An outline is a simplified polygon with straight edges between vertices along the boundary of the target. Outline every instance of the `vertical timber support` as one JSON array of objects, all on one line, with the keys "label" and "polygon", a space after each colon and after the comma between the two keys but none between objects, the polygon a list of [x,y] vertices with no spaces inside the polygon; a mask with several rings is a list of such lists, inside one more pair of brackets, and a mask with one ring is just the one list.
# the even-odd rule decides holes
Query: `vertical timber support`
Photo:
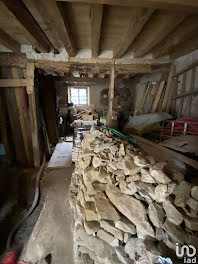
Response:
[{"label": "vertical timber support", "polygon": [[170,111],[171,96],[172,92],[173,80],[175,71],[175,67],[174,64],[172,64],[168,77],[167,85],[163,101],[162,106],[162,112],[165,111]]},{"label": "vertical timber support", "polygon": [[114,89],[115,73],[115,66],[114,62],[111,66],[110,73],[110,82],[109,86],[108,101],[108,126],[110,127],[112,126],[112,122],[113,108],[113,103],[114,93]]},{"label": "vertical timber support", "polygon": [[30,124],[32,136],[32,144],[34,161],[34,165],[35,167],[39,167],[40,165],[40,149],[39,145],[38,128],[37,116],[36,109],[35,91],[34,86],[34,63],[32,62],[28,62],[27,65],[26,74],[26,78],[29,82],[29,84],[26,88],[28,96],[29,104],[29,108]]}]

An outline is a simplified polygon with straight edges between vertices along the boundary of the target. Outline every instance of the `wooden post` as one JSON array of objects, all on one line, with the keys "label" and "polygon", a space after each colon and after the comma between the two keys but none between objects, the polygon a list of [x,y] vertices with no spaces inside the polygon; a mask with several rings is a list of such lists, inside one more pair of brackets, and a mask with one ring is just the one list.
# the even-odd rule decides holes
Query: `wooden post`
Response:
[{"label": "wooden post", "polygon": [[156,111],[156,110],[158,106],[158,104],[160,100],[161,95],[163,91],[165,85],[165,81],[161,81],[158,88],[157,93],[152,106],[151,113],[157,112]]},{"label": "wooden post", "polygon": [[[23,139],[24,147],[27,159],[27,160],[30,164],[31,161],[31,157],[30,152],[28,145],[28,141],[27,132],[25,125],[24,117],[23,112],[21,98],[20,92],[21,94],[21,90],[19,87],[16,87],[15,90],[16,103],[18,111],[20,124],[21,128],[21,131]],[[13,78],[17,78],[16,79],[19,77],[18,72],[18,68],[14,67],[12,67],[12,72]]]},{"label": "wooden post", "polygon": [[175,71],[175,66],[172,64],[169,74],[168,78],[167,85],[163,101],[162,106],[162,111],[167,111],[168,109],[168,100],[171,100],[170,96],[171,92],[172,85],[174,73]]},{"label": "wooden post", "polygon": [[[184,98],[183,96],[180,100],[179,98],[180,102],[178,114],[178,117],[181,117],[182,115],[183,106],[184,102]],[[182,95],[185,91],[186,81],[187,73],[186,71],[183,75],[182,88],[181,93]]]},{"label": "wooden post", "polygon": [[113,110],[113,106],[114,90],[114,82],[115,70],[115,66],[114,62],[111,66],[110,73],[110,82],[109,86],[108,99],[108,126],[111,127],[112,125],[112,120]]},{"label": "wooden post", "polygon": [[33,83],[34,85],[34,64],[33,62],[29,62],[27,63],[26,78],[33,81],[31,85],[26,87],[28,95],[29,104],[29,108],[30,124],[32,136],[32,144],[34,161],[34,165],[35,167],[39,167],[40,165],[40,149],[39,145],[38,128],[37,117],[36,108],[35,91]]}]

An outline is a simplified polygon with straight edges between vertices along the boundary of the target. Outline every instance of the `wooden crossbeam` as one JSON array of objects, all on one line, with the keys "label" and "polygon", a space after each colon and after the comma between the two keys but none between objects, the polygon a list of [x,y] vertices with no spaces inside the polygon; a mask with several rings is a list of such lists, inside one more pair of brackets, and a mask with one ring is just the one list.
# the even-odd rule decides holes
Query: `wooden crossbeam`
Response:
[{"label": "wooden crossbeam", "polygon": [[[103,83],[101,84],[109,83],[109,78],[96,78],[80,77],[70,77],[64,76],[60,76],[58,77],[54,77],[55,81],[61,82],[76,83],[74,82],[81,83]],[[126,82],[128,82],[132,80],[133,79],[127,78],[128,79],[120,78],[115,78],[115,83]]]},{"label": "wooden crossbeam", "polygon": [[91,25],[91,41],[92,57],[98,57],[99,49],[99,45],[101,29],[102,19],[103,9],[103,5],[97,5],[95,4],[90,7]]},{"label": "wooden crossbeam", "polygon": [[79,2],[91,4],[100,4],[121,6],[140,7],[144,7],[158,9],[165,9],[179,11],[183,11],[193,13],[198,13],[198,1],[196,0],[146,0],[101,0],[59,0],[57,1],[68,2]]},{"label": "wooden crossbeam", "polygon": [[40,28],[35,20],[30,14],[27,9],[22,2],[23,1],[7,0],[2,0],[3,3],[16,18],[30,34],[31,36],[32,45],[36,48],[41,52],[48,52],[50,49],[51,44],[43,32]]},{"label": "wooden crossbeam", "polygon": [[0,43],[4,46],[10,50],[14,52],[20,52],[20,44],[16,41],[9,35],[1,29],[0,30]]}]

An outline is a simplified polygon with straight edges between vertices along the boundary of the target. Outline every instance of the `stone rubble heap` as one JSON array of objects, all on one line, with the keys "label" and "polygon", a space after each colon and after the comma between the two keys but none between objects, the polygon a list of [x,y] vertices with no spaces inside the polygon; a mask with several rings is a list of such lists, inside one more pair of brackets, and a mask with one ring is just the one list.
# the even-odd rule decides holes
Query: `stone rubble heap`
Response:
[{"label": "stone rubble heap", "polygon": [[167,163],[158,162],[151,156],[145,154],[138,149],[117,137],[112,136],[111,132],[105,130],[102,132],[92,127],[90,131],[82,142],[82,152],[80,155],[73,174],[70,189],[70,201],[74,209],[75,215],[75,228],[74,247],[76,263],[84,263],[111,264],[122,263],[126,264],[135,263],[155,263],[157,256],[169,257],[174,258],[175,254],[176,243],[182,244],[198,245],[198,186],[194,186],[185,180],[185,165],[179,162],[173,160]]}]

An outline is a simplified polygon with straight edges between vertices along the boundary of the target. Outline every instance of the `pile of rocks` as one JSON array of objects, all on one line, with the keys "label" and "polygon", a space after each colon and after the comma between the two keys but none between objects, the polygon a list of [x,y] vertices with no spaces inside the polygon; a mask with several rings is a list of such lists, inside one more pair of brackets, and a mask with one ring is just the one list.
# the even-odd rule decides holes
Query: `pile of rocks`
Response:
[{"label": "pile of rocks", "polygon": [[75,212],[75,232],[74,243],[76,263],[106,263],[110,264],[121,263],[127,264],[132,263],[157,263],[157,256],[169,257],[173,258],[176,257],[175,253],[176,243],[182,244],[198,245],[197,233],[198,229],[198,186],[194,186],[185,180],[185,165],[175,161],[164,163],[158,162],[151,156],[145,154],[133,146],[112,135],[106,130],[102,132],[96,129],[92,128],[82,143],[82,152],[80,155],[73,174],[70,189],[70,200]]}]

